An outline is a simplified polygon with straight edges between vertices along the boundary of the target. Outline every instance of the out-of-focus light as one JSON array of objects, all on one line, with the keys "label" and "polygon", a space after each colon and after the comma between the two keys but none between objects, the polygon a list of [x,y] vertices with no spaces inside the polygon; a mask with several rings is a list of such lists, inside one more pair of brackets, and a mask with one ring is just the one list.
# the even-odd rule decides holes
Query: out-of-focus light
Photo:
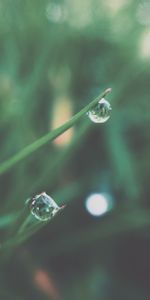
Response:
[{"label": "out-of-focus light", "polygon": [[123,8],[126,3],[126,0],[107,0],[104,2],[106,6],[109,10],[109,11],[112,15],[118,13],[119,10]]},{"label": "out-of-focus light", "polygon": [[[52,125],[52,130],[55,129],[63,124],[67,121],[72,117],[72,102],[70,98],[69,97],[65,97],[62,96],[58,97],[57,97],[54,102],[53,113],[52,122],[51,127]],[[73,135],[73,128],[71,128],[55,139],[53,142],[56,145],[54,146],[63,147],[69,145],[70,141],[71,142]]]},{"label": "out-of-focus light", "polygon": [[67,1],[68,12],[69,10],[68,19],[68,23],[73,27],[77,29],[85,28],[91,24],[93,17],[92,19],[93,4],[91,0],[81,0],[83,1],[77,0]]},{"label": "out-of-focus light", "polygon": [[143,58],[150,58],[150,30],[146,30],[142,36],[142,38],[140,42],[140,54],[142,57]]},{"label": "out-of-focus light", "polygon": [[58,289],[54,281],[54,280],[51,275],[44,271],[39,269],[38,271],[37,269],[33,277],[33,280],[36,286],[51,299],[58,300],[60,299],[60,297]]},{"label": "out-of-focus light", "polygon": [[64,11],[63,7],[59,4],[57,3],[51,2],[47,5],[46,10],[46,16],[48,20],[55,23],[59,23],[63,22],[65,18]]},{"label": "out-of-focus light", "polygon": [[112,207],[112,200],[110,196],[110,195],[98,193],[94,193],[96,194],[91,194],[86,200],[85,205],[88,212],[92,215],[96,217],[100,216],[104,214],[109,211]]},{"label": "out-of-focus light", "polygon": [[145,25],[145,26],[150,24],[150,1],[148,0],[144,0],[146,1],[141,1],[138,6],[137,8],[137,12],[136,13],[137,19],[140,24]]}]

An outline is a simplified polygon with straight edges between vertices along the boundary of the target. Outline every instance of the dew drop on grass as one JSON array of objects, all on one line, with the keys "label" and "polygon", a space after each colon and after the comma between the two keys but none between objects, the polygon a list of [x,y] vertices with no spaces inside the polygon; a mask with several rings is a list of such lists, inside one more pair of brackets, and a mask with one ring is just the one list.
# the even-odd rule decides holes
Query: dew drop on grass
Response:
[{"label": "dew drop on grass", "polygon": [[111,106],[109,102],[106,99],[102,98],[97,104],[94,108],[87,113],[88,115],[88,116],[92,122],[97,123],[103,123],[107,121],[110,117]]},{"label": "dew drop on grass", "polygon": [[60,207],[59,207],[51,197],[44,192],[40,194],[39,194],[28,200],[28,204],[32,215],[37,219],[41,221],[47,221],[54,217],[57,212],[62,208]]}]

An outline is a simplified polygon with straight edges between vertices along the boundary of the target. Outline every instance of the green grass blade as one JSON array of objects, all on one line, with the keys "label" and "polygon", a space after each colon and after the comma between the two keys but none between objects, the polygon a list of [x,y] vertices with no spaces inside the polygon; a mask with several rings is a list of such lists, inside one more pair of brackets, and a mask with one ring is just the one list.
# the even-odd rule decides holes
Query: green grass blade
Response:
[{"label": "green grass blade", "polygon": [[0,167],[0,175],[4,173],[16,164],[27,157],[34,152],[49,142],[52,141],[60,135],[76,124],[76,122],[78,122],[82,116],[86,114],[89,110],[95,106],[100,99],[104,97],[109,93],[110,93],[111,89],[109,89],[111,88],[107,89],[100,95],[91,102],[86,106],[79,112],[71,118],[71,119],[61,126],[49,133],[48,133],[42,137],[26,147],[18,153],[16,154],[11,158],[6,161],[3,162]]}]

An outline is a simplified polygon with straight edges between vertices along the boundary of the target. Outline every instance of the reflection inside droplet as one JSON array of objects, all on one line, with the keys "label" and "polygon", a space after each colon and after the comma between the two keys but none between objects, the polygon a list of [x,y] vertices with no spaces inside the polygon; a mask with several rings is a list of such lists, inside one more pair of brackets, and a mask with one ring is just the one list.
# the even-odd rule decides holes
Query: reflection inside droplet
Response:
[{"label": "reflection inside droplet", "polygon": [[37,219],[41,221],[47,221],[51,219],[61,208],[57,205],[53,199],[44,192],[28,200],[28,204],[30,208],[31,214]]},{"label": "reflection inside droplet", "polygon": [[103,123],[107,121],[110,117],[111,106],[109,102],[103,98],[102,98],[94,108],[88,112],[88,115],[91,121],[95,123]]}]

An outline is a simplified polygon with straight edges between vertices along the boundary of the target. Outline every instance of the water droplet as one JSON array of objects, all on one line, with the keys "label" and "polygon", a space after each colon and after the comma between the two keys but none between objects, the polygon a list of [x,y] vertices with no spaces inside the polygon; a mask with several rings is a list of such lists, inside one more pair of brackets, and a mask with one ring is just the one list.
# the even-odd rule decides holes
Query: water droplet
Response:
[{"label": "water droplet", "polygon": [[95,123],[103,123],[107,121],[110,117],[111,106],[109,102],[106,99],[102,98],[94,108],[88,112],[88,115],[91,121]]},{"label": "water droplet", "polygon": [[54,217],[57,212],[62,208],[60,207],[59,207],[51,197],[44,192],[40,194],[35,196],[34,197],[29,199],[27,202],[29,206],[31,213],[35,218],[41,221],[47,221]]}]

